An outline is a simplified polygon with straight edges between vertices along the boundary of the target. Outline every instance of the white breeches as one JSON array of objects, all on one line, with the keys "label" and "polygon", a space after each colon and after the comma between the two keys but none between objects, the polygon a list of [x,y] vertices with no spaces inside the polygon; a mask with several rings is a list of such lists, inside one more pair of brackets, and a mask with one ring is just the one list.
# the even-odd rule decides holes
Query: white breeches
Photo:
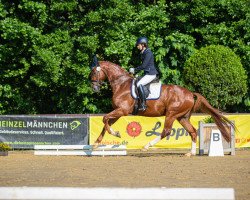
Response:
[{"label": "white breeches", "polygon": [[145,85],[149,83],[155,79],[156,77],[156,75],[144,75],[141,79],[139,82],[138,80],[137,87],[139,87],[139,85]]}]

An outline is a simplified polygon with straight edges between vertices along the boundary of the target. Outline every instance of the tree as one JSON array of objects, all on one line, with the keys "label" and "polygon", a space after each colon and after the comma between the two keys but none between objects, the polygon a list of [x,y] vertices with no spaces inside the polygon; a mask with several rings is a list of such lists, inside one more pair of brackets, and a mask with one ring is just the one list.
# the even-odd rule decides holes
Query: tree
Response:
[{"label": "tree", "polygon": [[[50,1],[44,0],[11,0],[0,0],[0,114],[68,113],[103,113],[111,111],[111,93],[106,85],[97,99],[91,89],[89,79],[89,67],[93,54],[97,53],[100,59],[117,63],[126,69],[130,67],[139,65],[139,53],[135,47],[135,40],[141,36],[147,36],[149,40],[149,45],[155,55],[156,63],[162,74],[162,83],[184,85],[184,76],[183,69],[185,61],[198,49],[207,45],[218,44],[230,47],[240,58],[244,68],[249,74],[250,60],[249,48],[250,32],[249,22],[250,18],[249,0],[195,0],[188,2],[184,0],[167,1],[163,0],[154,1],[150,0],[69,0],[65,1],[57,0]],[[249,112],[250,102],[250,90],[241,105],[231,105],[237,112],[241,109]]]},{"label": "tree", "polygon": [[189,88],[200,93],[206,97],[212,105],[216,107],[222,109],[226,109],[229,105],[239,104],[242,100],[247,91],[247,77],[246,72],[242,66],[240,59],[230,48],[219,45],[213,45],[206,47],[202,48],[198,51],[186,61],[184,71],[185,76],[185,80]]}]

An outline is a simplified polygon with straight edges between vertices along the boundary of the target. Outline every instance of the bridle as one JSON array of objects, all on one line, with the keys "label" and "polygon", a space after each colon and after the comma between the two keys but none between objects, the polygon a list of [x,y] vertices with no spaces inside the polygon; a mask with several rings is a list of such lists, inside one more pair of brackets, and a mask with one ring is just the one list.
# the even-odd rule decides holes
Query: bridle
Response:
[{"label": "bridle", "polygon": [[[91,80],[91,82],[94,88],[95,87],[101,87],[104,83],[105,85],[105,82],[101,80],[100,79],[100,73],[101,71],[108,77],[106,72],[99,66],[101,65],[96,65],[98,66],[94,66],[92,69],[92,70],[96,67],[95,71],[93,71],[91,72],[95,74],[92,75],[96,77],[96,80]],[[112,80],[109,80],[109,83],[112,84],[112,83],[116,84],[118,83],[119,85],[120,81],[120,78],[125,76],[127,75],[123,74],[119,76]]]},{"label": "bridle", "polygon": [[94,85],[92,86],[100,87],[103,83],[103,81],[100,81],[100,75],[101,67],[100,66],[96,66],[96,68],[95,72],[92,71],[93,74],[94,72],[94,76],[97,77],[97,80],[91,80],[91,83]]}]

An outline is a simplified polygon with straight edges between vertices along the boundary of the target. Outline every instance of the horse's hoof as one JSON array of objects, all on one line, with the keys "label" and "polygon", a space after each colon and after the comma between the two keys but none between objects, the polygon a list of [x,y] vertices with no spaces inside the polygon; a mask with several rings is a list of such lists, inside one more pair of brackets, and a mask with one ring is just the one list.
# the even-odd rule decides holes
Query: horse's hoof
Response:
[{"label": "horse's hoof", "polygon": [[188,157],[195,156],[195,154],[193,154],[190,152],[188,153],[186,153],[185,156]]},{"label": "horse's hoof", "polygon": [[147,152],[148,150],[148,148],[145,148],[145,147],[140,150],[143,152]]},{"label": "horse's hoof", "polygon": [[116,135],[116,137],[121,138],[121,136],[119,132],[117,130]]},{"label": "horse's hoof", "polygon": [[95,143],[92,145],[92,149],[97,149],[99,145],[99,143]]}]

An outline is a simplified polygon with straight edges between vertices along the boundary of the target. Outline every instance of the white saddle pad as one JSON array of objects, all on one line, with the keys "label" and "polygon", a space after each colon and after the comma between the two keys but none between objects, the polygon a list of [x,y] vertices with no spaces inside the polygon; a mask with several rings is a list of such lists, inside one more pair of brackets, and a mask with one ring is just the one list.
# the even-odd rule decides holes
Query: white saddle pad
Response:
[{"label": "white saddle pad", "polygon": [[[161,82],[157,82],[159,83],[151,83],[149,88],[150,92],[149,96],[145,99],[150,100],[154,100],[159,99],[161,92]],[[134,81],[136,80],[133,80],[131,87],[131,93],[133,98],[135,99],[139,98],[138,97],[135,91],[135,86]]]}]

